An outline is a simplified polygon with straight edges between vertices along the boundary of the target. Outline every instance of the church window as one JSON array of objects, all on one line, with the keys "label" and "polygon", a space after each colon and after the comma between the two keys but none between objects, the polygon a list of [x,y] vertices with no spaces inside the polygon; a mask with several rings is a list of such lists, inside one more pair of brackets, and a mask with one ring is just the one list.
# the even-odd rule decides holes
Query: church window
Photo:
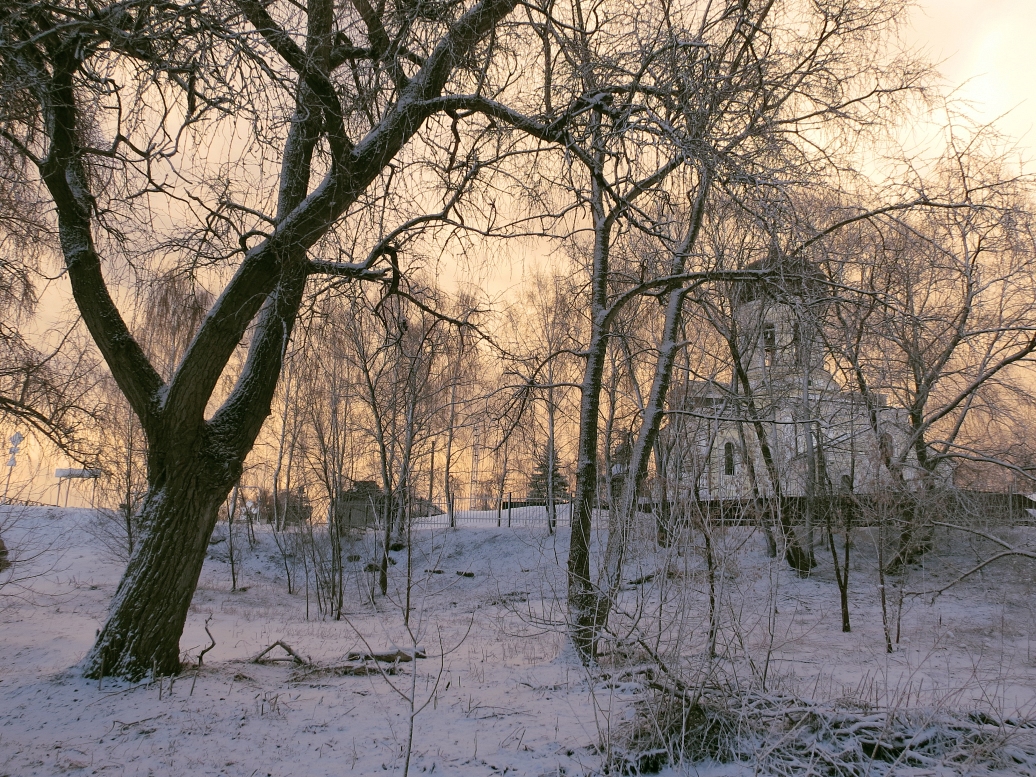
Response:
[{"label": "church window", "polygon": [[766,323],[763,329],[763,343],[765,360],[766,366],[771,366],[774,360],[774,356],[776,349],[776,326],[772,323]]},{"label": "church window", "polygon": [[726,442],[724,446],[724,472],[726,476],[733,476],[735,473],[735,450],[733,442]]}]

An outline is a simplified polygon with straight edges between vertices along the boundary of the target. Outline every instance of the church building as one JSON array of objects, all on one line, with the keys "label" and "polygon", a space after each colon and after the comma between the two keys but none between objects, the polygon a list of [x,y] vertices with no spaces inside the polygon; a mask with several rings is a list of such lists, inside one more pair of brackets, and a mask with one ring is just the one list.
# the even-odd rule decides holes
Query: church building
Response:
[{"label": "church building", "polygon": [[[742,286],[733,296],[733,332],[731,336],[740,352],[743,380],[732,367],[729,381],[692,381],[672,394],[670,419],[662,443],[669,446],[668,482],[678,481],[679,492],[701,501],[848,494],[873,494],[892,485],[893,475],[884,462],[894,461],[909,443],[909,428],[905,410],[888,406],[883,396],[877,396],[872,416],[861,394],[839,385],[827,367],[826,351],[816,324],[821,315],[819,295],[810,293],[801,271],[790,284]],[[905,483],[914,481],[917,474],[910,455],[900,475]]]}]

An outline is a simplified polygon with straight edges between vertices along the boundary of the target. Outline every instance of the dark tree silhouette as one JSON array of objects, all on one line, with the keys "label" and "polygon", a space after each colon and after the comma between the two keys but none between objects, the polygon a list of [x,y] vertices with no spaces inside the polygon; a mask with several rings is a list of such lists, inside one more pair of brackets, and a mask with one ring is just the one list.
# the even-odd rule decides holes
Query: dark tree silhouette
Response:
[{"label": "dark tree silhouette", "polygon": [[[171,674],[181,670],[179,641],[216,517],[264,423],[310,275],[398,283],[398,263],[390,246],[376,247],[366,262],[337,262],[332,232],[348,219],[363,220],[370,202],[366,191],[426,122],[450,82],[467,90],[471,66],[494,55],[480,43],[514,7],[517,0],[491,0],[450,7],[433,19],[415,9],[313,0],[304,8],[295,3],[119,1],[61,0],[51,3],[15,0],[0,8],[0,133],[6,154],[24,162],[24,177],[37,185],[40,209],[52,209],[61,253],[78,310],[120,389],[141,422],[148,448],[148,490],[141,509],[141,533],[95,645],[82,664],[87,676]],[[113,284],[120,268],[144,260],[134,238],[151,243],[151,261],[186,255],[184,271],[228,279],[170,374],[152,362],[120,312]],[[257,181],[241,166],[223,166],[188,158],[183,149],[198,141],[218,160],[223,129],[236,122],[251,122],[257,139],[252,163],[271,161],[280,173]],[[192,227],[160,240],[148,231],[186,212],[195,216]],[[229,393],[221,394],[224,372],[243,340],[249,352]],[[149,203],[161,201],[161,214],[152,220]],[[197,186],[176,187],[192,177]]]}]

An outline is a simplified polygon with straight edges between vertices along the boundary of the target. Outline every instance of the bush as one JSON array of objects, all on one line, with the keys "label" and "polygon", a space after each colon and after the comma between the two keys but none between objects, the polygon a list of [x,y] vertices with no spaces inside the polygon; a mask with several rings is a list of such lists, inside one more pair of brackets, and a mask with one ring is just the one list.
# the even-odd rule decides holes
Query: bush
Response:
[{"label": "bush", "polygon": [[981,712],[950,712],[939,709],[878,709],[849,702],[818,703],[781,694],[740,689],[718,688],[694,691],[649,681],[633,722],[607,758],[609,772],[628,774],[654,773],[669,763],[713,761],[750,764],[760,774],[838,777],[877,777],[902,773],[906,768],[933,770],[925,773],[969,775],[993,769],[1010,774],[1036,775],[1036,749],[1030,721],[1000,720]]}]

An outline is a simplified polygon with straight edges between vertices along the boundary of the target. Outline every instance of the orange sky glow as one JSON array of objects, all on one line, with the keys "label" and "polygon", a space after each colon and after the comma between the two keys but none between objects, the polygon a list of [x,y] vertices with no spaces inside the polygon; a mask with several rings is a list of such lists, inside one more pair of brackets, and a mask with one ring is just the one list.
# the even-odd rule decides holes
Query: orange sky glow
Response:
[{"label": "orange sky glow", "polygon": [[[938,65],[947,89],[956,89],[957,96],[970,104],[972,113],[982,122],[992,122],[1017,143],[1020,156],[1029,161],[1030,171],[1036,155],[1036,59],[1030,39],[1036,28],[1036,0],[919,0],[902,27],[904,43],[917,47]],[[52,466],[67,466],[64,462],[43,461],[38,446],[23,445],[22,459],[25,465],[11,484],[12,492],[22,489],[34,492],[23,496],[52,502],[57,498],[55,481],[51,476]],[[52,318],[67,299],[68,290],[63,279],[48,289],[43,307],[53,307]],[[504,288],[520,283],[529,269],[519,262],[495,280]],[[70,504],[88,505],[92,496],[92,482],[77,483],[71,489]],[[5,447],[11,429],[0,429]],[[0,475],[7,475],[4,467]]]},{"label": "orange sky glow", "polygon": [[922,47],[939,67],[949,88],[958,87],[958,95],[970,102],[980,120],[991,121],[999,118],[997,125],[1027,150],[1026,157],[1033,157],[1031,150],[1036,146],[1036,79],[1032,78],[1036,60],[1030,41],[1036,26],[1036,0],[921,0],[911,14],[903,34],[907,41]]}]

